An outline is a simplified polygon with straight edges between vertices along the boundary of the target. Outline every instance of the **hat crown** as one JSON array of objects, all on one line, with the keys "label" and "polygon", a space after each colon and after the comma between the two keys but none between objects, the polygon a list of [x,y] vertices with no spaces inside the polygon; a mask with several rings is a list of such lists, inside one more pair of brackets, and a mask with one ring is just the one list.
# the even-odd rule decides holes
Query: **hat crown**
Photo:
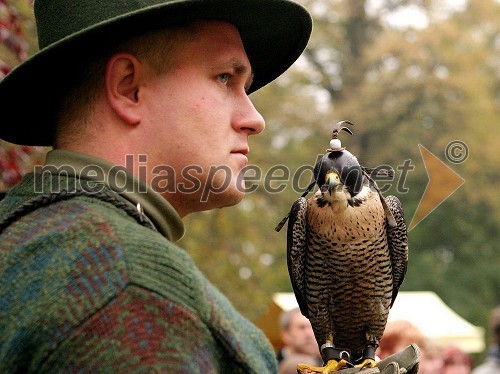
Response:
[{"label": "hat crown", "polygon": [[87,29],[93,28],[112,19],[118,18],[122,16],[129,16],[135,12],[159,4],[173,3],[179,0],[78,0],[34,0],[34,12],[37,25],[39,48],[42,49],[67,37]]}]

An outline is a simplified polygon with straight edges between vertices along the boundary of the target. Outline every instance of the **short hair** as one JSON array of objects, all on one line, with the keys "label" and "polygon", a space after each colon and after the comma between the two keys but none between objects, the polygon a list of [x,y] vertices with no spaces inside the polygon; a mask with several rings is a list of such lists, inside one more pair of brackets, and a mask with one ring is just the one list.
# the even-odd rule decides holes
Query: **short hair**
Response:
[{"label": "short hair", "polygon": [[301,313],[299,308],[297,307],[296,307],[290,310],[286,311],[285,311],[281,314],[280,323],[280,329],[283,330],[287,330],[290,326],[291,321],[292,317],[295,313]]},{"label": "short hair", "polygon": [[493,342],[500,345],[500,305],[496,307],[491,311],[490,320],[490,326]]},{"label": "short hair", "polygon": [[426,341],[424,336],[415,325],[408,321],[404,320],[395,320],[387,323],[383,336],[379,343],[381,358],[384,358],[396,352],[398,347],[410,345],[412,343],[416,343],[420,348],[425,349]]},{"label": "short hair", "polygon": [[167,73],[172,67],[174,62],[168,52],[180,43],[187,39],[193,39],[196,34],[196,21],[159,30],[151,31],[122,42],[107,50],[98,52],[86,61],[75,66],[72,78],[66,84],[66,89],[63,93],[56,116],[56,127],[55,142],[60,137],[63,131],[65,137],[69,136],[73,140],[77,141],[78,136],[90,120],[93,113],[93,105],[104,88],[104,80],[107,63],[112,56],[118,53],[129,53],[150,64],[157,74]]},{"label": "short hair", "polygon": [[460,364],[466,365],[471,369],[473,365],[473,361],[472,357],[459,348],[455,346],[449,346],[445,348],[441,354],[443,358],[444,364],[446,366],[450,366]]}]

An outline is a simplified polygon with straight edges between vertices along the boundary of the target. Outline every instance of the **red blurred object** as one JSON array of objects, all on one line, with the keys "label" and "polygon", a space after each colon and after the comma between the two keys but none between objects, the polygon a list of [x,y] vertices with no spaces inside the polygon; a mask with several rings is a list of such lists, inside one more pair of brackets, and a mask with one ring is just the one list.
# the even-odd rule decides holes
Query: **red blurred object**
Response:
[{"label": "red blurred object", "polygon": [[[17,58],[20,62],[24,60],[28,57],[28,44],[25,39],[20,23],[17,10],[5,0],[0,0],[0,42],[8,48]],[[0,70],[5,76],[6,64],[2,67],[0,62]]]},{"label": "red blurred object", "polygon": [[[45,149],[41,147],[37,147],[17,146],[0,140],[0,192],[8,189],[20,181],[20,180],[25,173],[32,171],[34,166],[42,163],[45,155]],[[7,0],[0,0],[0,44],[6,47],[8,52],[12,53],[19,63],[28,58],[28,43],[23,32],[18,12],[14,5]],[[15,66],[11,66],[0,57],[0,80]],[[34,4],[32,0],[25,0],[30,5]]]},{"label": "red blurred object", "polygon": [[19,146],[0,141],[0,191],[5,191],[20,181],[23,175],[29,172],[33,171],[34,166],[42,164],[44,160],[46,149],[42,147],[35,147]]}]

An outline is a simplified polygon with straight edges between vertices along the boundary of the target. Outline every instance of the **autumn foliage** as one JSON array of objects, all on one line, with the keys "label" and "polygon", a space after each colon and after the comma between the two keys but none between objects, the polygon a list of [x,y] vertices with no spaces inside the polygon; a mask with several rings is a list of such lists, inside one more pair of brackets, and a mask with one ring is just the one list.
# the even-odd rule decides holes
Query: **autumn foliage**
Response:
[{"label": "autumn foliage", "polygon": [[[28,36],[22,24],[23,16],[19,10],[31,7],[32,0],[24,0],[24,8],[16,6],[22,1],[15,2],[4,0],[0,0],[0,80],[19,63],[23,61],[28,57],[30,44]],[[42,162],[43,157],[45,150],[40,147],[19,146],[0,141],[0,191],[4,191],[18,182],[24,174],[32,170],[33,165]]]}]

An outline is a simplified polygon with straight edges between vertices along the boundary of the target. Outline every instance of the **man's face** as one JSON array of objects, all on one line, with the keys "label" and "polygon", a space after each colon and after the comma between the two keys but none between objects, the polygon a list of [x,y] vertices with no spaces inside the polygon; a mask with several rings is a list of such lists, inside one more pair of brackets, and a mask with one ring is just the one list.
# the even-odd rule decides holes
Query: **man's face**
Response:
[{"label": "man's face", "polygon": [[[252,81],[251,67],[238,32],[234,26],[220,21],[202,21],[196,25],[197,30],[194,38],[188,37],[173,50],[174,67],[162,75],[153,74],[151,69],[151,76],[143,93],[148,104],[147,128],[149,165],[170,165],[175,171],[176,191],[160,191],[182,216],[197,211],[232,205],[240,201],[244,195],[244,182],[239,174],[248,162],[247,155],[249,151],[248,136],[261,133],[265,126],[263,118],[255,109],[246,92]],[[149,183],[155,188],[154,171],[149,169]]]},{"label": "man's face", "polygon": [[320,356],[319,351],[310,322],[308,319],[299,312],[297,312],[292,314],[288,328],[282,332],[282,339],[285,344],[291,353],[300,354],[305,354],[315,356]]}]

